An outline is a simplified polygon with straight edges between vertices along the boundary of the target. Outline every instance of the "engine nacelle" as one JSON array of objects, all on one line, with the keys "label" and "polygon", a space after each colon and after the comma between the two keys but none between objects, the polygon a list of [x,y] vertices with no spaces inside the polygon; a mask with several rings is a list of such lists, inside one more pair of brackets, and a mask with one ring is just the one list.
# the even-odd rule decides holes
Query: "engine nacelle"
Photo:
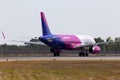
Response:
[{"label": "engine nacelle", "polygon": [[90,48],[89,51],[89,52],[94,54],[99,53],[101,52],[101,48],[98,46],[94,46]]}]

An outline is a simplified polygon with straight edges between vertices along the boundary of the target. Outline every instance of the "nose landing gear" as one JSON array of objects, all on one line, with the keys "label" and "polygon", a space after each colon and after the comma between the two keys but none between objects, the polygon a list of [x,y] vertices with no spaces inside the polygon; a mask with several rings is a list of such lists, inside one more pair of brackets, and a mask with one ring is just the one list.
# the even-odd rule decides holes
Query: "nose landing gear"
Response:
[{"label": "nose landing gear", "polygon": [[79,53],[80,58],[81,57],[85,57],[89,56],[88,53],[87,49],[81,48],[80,52]]}]

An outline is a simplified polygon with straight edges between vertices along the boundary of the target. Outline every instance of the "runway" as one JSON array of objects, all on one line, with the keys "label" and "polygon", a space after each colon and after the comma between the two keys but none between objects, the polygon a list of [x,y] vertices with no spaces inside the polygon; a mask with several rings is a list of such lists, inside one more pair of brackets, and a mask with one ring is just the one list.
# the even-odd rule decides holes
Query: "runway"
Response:
[{"label": "runway", "polygon": [[120,60],[120,56],[116,57],[0,57],[0,61],[24,61],[37,60],[86,60],[90,61],[91,60]]}]

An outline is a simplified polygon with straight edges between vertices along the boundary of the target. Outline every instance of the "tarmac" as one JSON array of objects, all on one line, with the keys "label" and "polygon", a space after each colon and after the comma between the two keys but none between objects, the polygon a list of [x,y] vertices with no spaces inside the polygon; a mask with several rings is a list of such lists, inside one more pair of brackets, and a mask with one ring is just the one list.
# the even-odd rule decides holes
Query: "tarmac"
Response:
[{"label": "tarmac", "polygon": [[0,61],[2,62],[3,61],[25,61],[38,60],[75,60],[73,61],[78,60],[88,60],[86,61],[95,60],[120,60],[120,56],[116,57],[0,57]]}]

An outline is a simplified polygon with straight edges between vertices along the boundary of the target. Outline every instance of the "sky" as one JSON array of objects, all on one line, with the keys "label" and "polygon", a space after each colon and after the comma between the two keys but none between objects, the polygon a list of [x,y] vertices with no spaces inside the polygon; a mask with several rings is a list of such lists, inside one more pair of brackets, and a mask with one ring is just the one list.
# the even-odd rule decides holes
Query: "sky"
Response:
[{"label": "sky", "polygon": [[[114,38],[115,37],[120,37],[120,0],[0,0],[0,30],[3,31],[6,37],[6,39],[11,40],[18,40],[27,41],[31,38],[38,37],[42,35],[41,22],[40,17],[40,13],[41,11],[45,13],[49,27],[52,33],[57,34],[77,34],[81,35],[82,34],[89,35],[93,37],[100,37],[105,39],[106,38],[110,36]],[[11,44],[19,44],[14,42],[9,41],[5,41],[2,36],[2,33],[0,36],[0,44],[8,43]]]}]

